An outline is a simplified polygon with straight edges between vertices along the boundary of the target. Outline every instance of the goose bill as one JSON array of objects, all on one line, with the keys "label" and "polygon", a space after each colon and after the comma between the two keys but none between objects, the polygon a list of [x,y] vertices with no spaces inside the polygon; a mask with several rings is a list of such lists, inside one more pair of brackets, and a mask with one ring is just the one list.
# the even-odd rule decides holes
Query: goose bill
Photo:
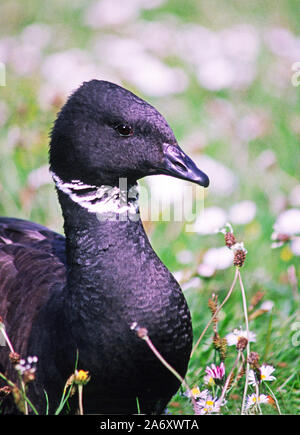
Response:
[{"label": "goose bill", "polygon": [[164,174],[195,183],[204,187],[208,187],[209,183],[209,178],[204,172],[200,170],[190,157],[186,154],[183,151],[178,145],[165,144],[163,145],[164,153],[164,157],[163,162],[161,167],[157,168],[160,174]]}]

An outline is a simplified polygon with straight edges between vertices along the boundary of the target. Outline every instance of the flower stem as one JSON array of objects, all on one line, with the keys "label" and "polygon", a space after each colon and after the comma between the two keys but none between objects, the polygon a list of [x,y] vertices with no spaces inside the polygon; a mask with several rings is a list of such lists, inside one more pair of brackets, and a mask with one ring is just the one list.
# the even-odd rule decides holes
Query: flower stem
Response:
[{"label": "flower stem", "polygon": [[250,352],[249,333],[249,328],[248,315],[247,304],[244,286],[242,280],[239,268],[237,266],[236,270],[238,274],[239,280],[242,296],[243,304],[243,308],[245,320],[247,335],[247,341],[246,352],[247,356],[246,363],[245,384],[244,388],[243,399],[242,405],[241,414],[245,414],[246,397],[248,389],[248,384],[249,370],[250,366],[248,360]]},{"label": "flower stem", "polygon": [[10,340],[5,330],[5,329],[4,325],[0,323],[1,327],[0,326],[0,331],[3,335],[5,340],[7,343],[9,348],[12,353],[15,353],[14,349]]},{"label": "flower stem", "polygon": [[156,348],[152,342],[148,335],[147,335],[144,339],[149,347],[155,355],[170,372],[182,383],[185,384],[185,382],[181,375],[166,361]]},{"label": "flower stem", "polygon": [[29,405],[33,411],[35,415],[39,415],[38,411],[37,410],[30,400],[29,399],[26,394],[25,394],[24,398],[25,402],[29,404]]},{"label": "flower stem", "polygon": [[208,328],[213,321],[214,320],[221,309],[227,301],[231,295],[232,292],[235,286],[238,277],[239,271],[237,267],[236,270],[235,274],[231,287],[223,301],[217,309],[214,314],[209,321],[201,334],[195,345],[192,350],[191,354],[191,358],[194,353],[196,349],[199,345]]},{"label": "flower stem", "polygon": [[2,378],[5,382],[6,380],[6,382],[9,386],[13,388],[14,386],[15,388],[15,384],[7,378],[4,374],[0,372],[0,378]]},{"label": "flower stem", "polygon": [[266,382],[264,382],[265,387],[266,386],[275,402],[277,409],[279,414],[282,415],[281,412],[278,401],[277,400],[275,395],[272,390]]},{"label": "flower stem", "polygon": [[24,403],[25,416],[26,415],[28,415],[28,404],[26,400],[25,401],[26,395],[26,389],[25,384],[21,377],[20,375],[20,377],[21,389],[23,397]]},{"label": "flower stem", "polygon": [[260,415],[262,415],[261,406],[260,408],[259,399],[259,395],[260,397],[259,391],[259,387],[257,383],[255,386],[255,388],[256,402],[256,406],[258,411]]},{"label": "flower stem", "polygon": [[227,377],[226,381],[223,387],[220,399],[220,402],[221,406],[226,394],[230,380],[232,379],[232,375],[241,357],[242,353],[239,349],[239,351],[235,361],[230,372]]},{"label": "flower stem", "polygon": [[[58,406],[58,407],[55,412],[55,415],[59,415],[66,403],[69,398],[70,395],[72,391],[73,383],[69,384],[67,382],[64,387],[63,393],[61,398],[60,403]],[[69,389],[67,393],[67,391],[68,387]]]},{"label": "flower stem", "polygon": [[[189,393],[191,391],[188,385],[182,376],[168,363],[156,348],[147,334],[143,338],[146,342],[148,346],[154,354],[167,369],[182,383]],[[196,404],[195,400],[192,393],[190,395],[193,406]]]},{"label": "flower stem", "polygon": [[79,414],[82,415],[83,415],[83,403],[82,399],[83,393],[83,386],[84,385],[80,384],[78,386],[78,392],[79,408]]}]

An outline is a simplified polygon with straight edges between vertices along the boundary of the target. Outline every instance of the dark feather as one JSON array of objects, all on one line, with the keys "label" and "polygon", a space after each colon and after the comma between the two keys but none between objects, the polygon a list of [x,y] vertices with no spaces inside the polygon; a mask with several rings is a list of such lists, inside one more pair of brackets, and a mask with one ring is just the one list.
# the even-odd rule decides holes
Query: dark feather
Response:
[{"label": "dark feather", "polygon": [[[135,208],[135,219],[122,219],[118,211],[113,211],[113,219],[100,217],[90,208],[103,199],[98,197],[98,188],[109,184],[114,190],[118,188],[119,178],[126,177],[129,186],[125,192],[118,191],[117,200],[133,186],[140,177],[163,173],[207,186],[208,179],[179,147],[172,131],[163,117],[151,106],[128,91],[111,83],[94,80],[82,85],[70,98],[59,114],[52,132],[50,147],[50,166],[55,175],[59,200],[62,208],[66,238],[38,224],[11,218],[0,218],[0,313],[15,351],[25,358],[30,355],[38,357],[36,380],[29,385],[28,394],[38,411],[44,413],[46,405],[44,389],[49,396],[50,412],[54,412],[59,402],[65,382],[73,372],[78,354],[78,368],[90,371],[91,380],[85,387],[84,408],[87,413],[137,413],[137,397],[142,413],[161,413],[181,383],[161,364],[145,343],[129,326],[134,322],[147,329],[154,344],[165,359],[184,377],[187,369],[192,343],[192,328],[189,310],[179,285],[154,252]],[[16,373],[8,357],[8,347],[4,346],[0,348],[0,370],[14,381]],[[130,135],[118,134],[118,124],[130,125]],[[125,205],[130,208],[134,201],[131,197]],[[71,407],[71,412],[76,412],[76,401]],[[6,407],[5,412],[16,412],[11,408]]]},{"label": "dark feather", "polygon": [[[6,327],[7,332],[16,352],[25,357],[27,353],[28,341],[34,319],[41,306],[43,306],[48,299],[52,289],[58,285],[63,287],[66,279],[65,252],[65,238],[41,225],[22,220],[10,218],[0,218],[0,314]],[[8,375],[13,381],[17,375],[8,360],[8,348],[0,346],[0,361],[1,371]]]}]

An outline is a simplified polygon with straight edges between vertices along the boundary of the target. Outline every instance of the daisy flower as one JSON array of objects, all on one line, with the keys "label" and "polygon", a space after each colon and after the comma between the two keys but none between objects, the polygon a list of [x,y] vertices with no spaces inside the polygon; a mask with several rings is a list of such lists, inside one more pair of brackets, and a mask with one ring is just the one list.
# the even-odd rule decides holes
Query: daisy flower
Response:
[{"label": "daisy flower", "polygon": [[[260,377],[259,382],[262,381],[272,381],[276,379],[277,378],[271,374],[275,371],[275,368],[273,366],[264,364],[260,367]],[[249,385],[256,385],[257,383],[257,378],[254,371],[250,369],[249,374]]]},{"label": "daisy flower", "polygon": [[[197,415],[203,415],[207,414],[218,413],[220,412],[221,404],[219,399],[218,398],[214,398],[209,394],[207,394],[206,397],[202,398],[198,400],[197,401],[194,407],[195,413]],[[225,402],[224,400],[223,405]]]},{"label": "daisy flower", "polygon": [[269,398],[267,395],[261,394],[257,397],[255,393],[252,394],[247,396],[246,409],[248,409],[255,405],[256,404],[269,403]]},{"label": "daisy flower", "polygon": [[201,398],[202,397],[206,397],[208,390],[205,390],[201,392],[198,386],[195,386],[186,392],[185,395],[190,398],[193,397],[195,399]]},{"label": "daisy flower", "polygon": [[213,385],[216,383],[220,383],[220,382],[223,378],[225,374],[225,366],[223,362],[221,362],[220,366],[215,366],[217,365],[213,364],[209,367],[208,365],[205,370],[206,374],[204,377],[204,383],[209,385]]},{"label": "daisy flower", "polygon": [[256,334],[250,331],[249,332],[249,336],[247,335],[247,331],[240,328],[241,329],[236,329],[232,332],[226,335],[225,339],[226,338],[228,346],[237,345],[240,338],[244,338],[248,339],[249,342],[255,342],[256,340]]}]

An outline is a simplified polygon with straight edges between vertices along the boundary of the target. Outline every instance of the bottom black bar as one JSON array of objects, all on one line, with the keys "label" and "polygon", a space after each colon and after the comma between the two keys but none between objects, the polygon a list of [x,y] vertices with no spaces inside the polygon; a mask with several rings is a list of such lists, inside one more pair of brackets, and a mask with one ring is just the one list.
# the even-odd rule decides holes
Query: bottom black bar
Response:
[{"label": "bottom black bar", "polygon": [[18,426],[24,431],[27,427],[32,431],[36,426],[45,430],[62,429],[62,425],[67,425],[69,434],[73,428],[80,432],[84,435],[97,433],[100,434],[105,431],[119,431],[130,434],[139,432],[160,431],[195,431],[200,429],[200,420],[203,429],[203,416],[179,416],[161,415],[157,416],[137,415],[90,415],[76,416],[0,416],[0,427],[5,424],[11,425],[15,431]]}]

